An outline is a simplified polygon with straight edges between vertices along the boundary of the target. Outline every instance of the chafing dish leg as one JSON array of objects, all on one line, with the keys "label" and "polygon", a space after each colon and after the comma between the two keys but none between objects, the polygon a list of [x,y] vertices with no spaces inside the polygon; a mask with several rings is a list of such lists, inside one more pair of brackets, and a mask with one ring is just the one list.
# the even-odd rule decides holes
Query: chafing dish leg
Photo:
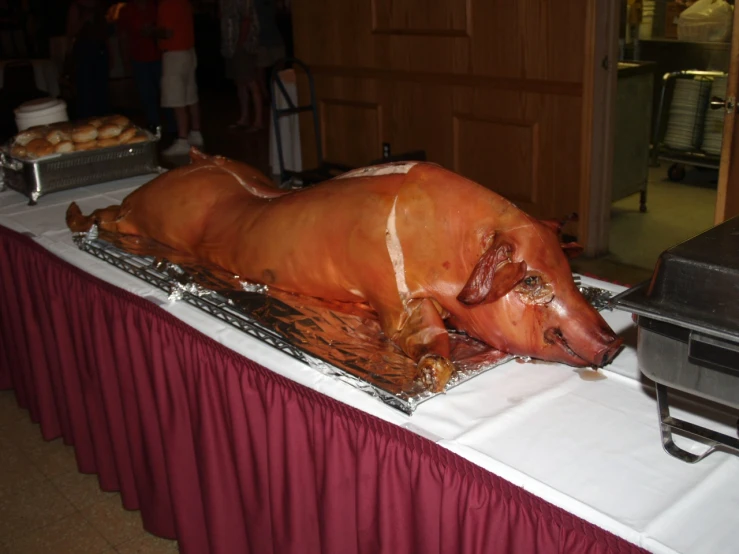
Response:
[{"label": "chafing dish leg", "polygon": [[[687,463],[694,463],[698,462],[717,450],[726,450],[739,455],[739,439],[691,423],[671,416],[669,412],[668,395],[668,390],[666,386],[661,384],[656,384],[656,390],[662,440],[664,450],[669,454]],[[672,436],[673,431],[707,445],[709,449],[698,455],[691,453],[681,448],[674,443]]]}]

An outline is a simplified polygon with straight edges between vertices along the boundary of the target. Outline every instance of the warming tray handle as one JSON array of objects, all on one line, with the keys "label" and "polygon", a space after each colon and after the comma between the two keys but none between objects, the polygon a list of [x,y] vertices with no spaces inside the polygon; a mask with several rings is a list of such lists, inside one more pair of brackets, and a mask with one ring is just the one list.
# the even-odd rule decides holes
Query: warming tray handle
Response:
[{"label": "warming tray handle", "polygon": [[689,341],[688,359],[693,364],[734,375],[739,375],[739,344],[734,343],[695,331],[691,331]]},{"label": "warming tray handle", "polygon": [[0,192],[5,191],[7,187],[6,183],[6,179],[5,170],[19,171],[22,167],[22,164],[8,157],[4,151],[0,150]]},{"label": "warming tray handle", "polygon": [[3,169],[7,169],[15,171],[20,171],[24,165],[18,161],[8,157],[4,151],[0,151],[0,165]]}]

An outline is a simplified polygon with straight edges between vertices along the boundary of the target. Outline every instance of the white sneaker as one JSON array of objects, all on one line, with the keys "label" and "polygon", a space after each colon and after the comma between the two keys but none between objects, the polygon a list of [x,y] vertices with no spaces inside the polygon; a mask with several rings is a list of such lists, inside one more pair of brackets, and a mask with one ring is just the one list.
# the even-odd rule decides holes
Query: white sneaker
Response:
[{"label": "white sneaker", "polygon": [[204,143],[203,137],[200,131],[194,131],[194,130],[189,133],[188,137],[188,141],[190,145],[198,147],[202,147]]},{"label": "white sneaker", "polygon": [[190,150],[190,145],[188,140],[182,138],[178,138],[175,142],[161,153],[165,156],[183,156],[188,154]]}]

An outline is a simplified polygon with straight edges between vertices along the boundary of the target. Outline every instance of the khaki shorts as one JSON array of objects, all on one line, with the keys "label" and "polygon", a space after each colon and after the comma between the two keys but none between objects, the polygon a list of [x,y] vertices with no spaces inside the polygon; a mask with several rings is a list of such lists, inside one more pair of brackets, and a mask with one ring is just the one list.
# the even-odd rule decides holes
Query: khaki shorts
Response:
[{"label": "khaki shorts", "polygon": [[197,57],[194,49],[188,50],[163,52],[162,57],[161,102],[162,107],[173,108],[189,106],[198,102],[198,92],[196,80]]}]

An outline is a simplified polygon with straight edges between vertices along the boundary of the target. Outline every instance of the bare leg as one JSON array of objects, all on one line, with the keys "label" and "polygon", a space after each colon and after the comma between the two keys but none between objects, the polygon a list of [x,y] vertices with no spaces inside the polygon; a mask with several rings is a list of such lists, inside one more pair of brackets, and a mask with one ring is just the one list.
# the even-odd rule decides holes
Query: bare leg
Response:
[{"label": "bare leg", "polygon": [[254,119],[253,128],[260,129],[264,127],[264,115],[263,96],[257,81],[254,80],[249,83],[249,88],[251,92],[254,106]]},{"label": "bare leg", "polygon": [[200,131],[200,116],[199,101],[187,107],[189,111],[191,125],[190,126],[190,130],[195,131]]},{"label": "bare leg", "polygon": [[240,110],[240,116],[237,122],[238,125],[246,126],[249,122],[249,82],[237,82],[237,92]]},{"label": "bare leg", "polygon": [[260,90],[264,99],[269,99],[269,93],[267,85],[267,69],[262,67],[258,67],[256,72],[257,76],[257,80]]},{"label": "bare leg", "polygon": [[176,107],[174,109],[177,126],[178,134],[179,138],[187,139],[189,132],[189,122],[188,111],[187,107]]}]

